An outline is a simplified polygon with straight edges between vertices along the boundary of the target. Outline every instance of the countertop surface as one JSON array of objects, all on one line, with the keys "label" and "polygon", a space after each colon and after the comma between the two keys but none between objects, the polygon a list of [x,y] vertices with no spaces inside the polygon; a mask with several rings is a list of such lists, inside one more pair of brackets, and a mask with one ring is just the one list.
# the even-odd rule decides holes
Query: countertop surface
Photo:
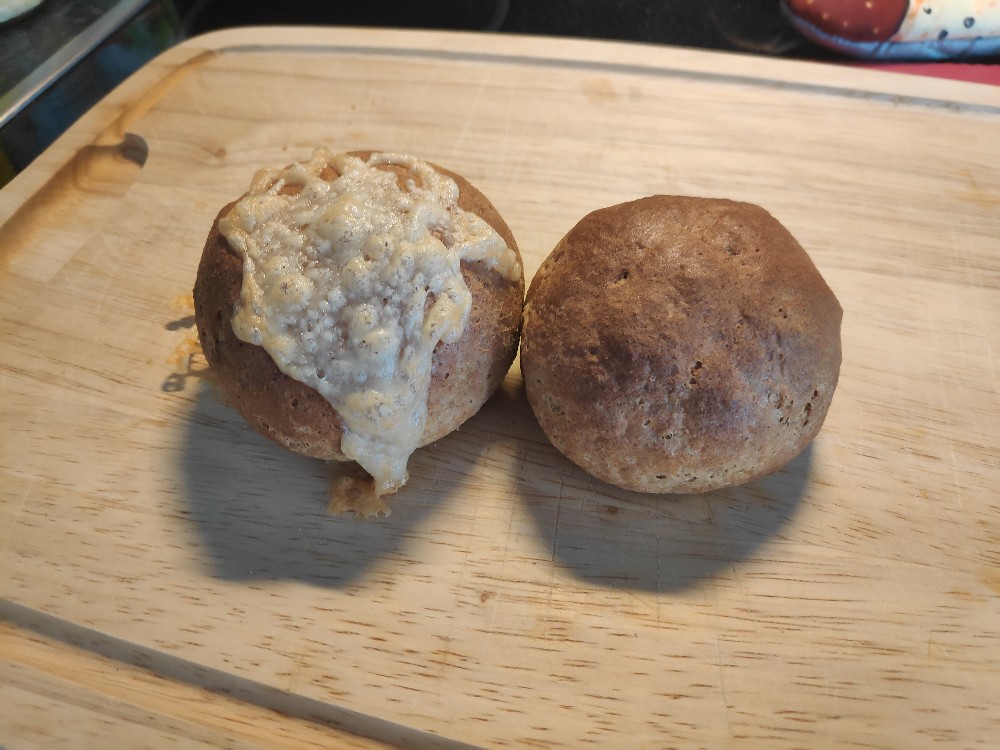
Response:
[{"label": "countertop surface", "polygon": [[29,14],[0,26],[0,126],[103,41],[129,17],[148,4],[150,0],[68,0],[56,2],[48,0]]}]

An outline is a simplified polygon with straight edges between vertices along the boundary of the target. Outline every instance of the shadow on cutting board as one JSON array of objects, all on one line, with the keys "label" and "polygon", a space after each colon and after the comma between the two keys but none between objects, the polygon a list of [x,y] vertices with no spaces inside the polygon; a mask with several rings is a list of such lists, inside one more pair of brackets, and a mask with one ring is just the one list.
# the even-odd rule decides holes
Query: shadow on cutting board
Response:
[{"label": "shadow on cutting board", "polygon": [[[408,536],[421,519],[448,500],[448,488],[454,486],[447,473],[461,471],[461,467],[429,466],[412,472],[411,491],[389,500],[390,517],[368,520],[332,515],[327,509],[331,480],[353,470],[352,464],[322,461],[299,456],[273,444],[249,429],[234,409],[221,402],[212,387],[201,380],[187,421],[182,461],[188,519],[200,538],[211,575],[224,580],[243,581],[291,580],[330,587],[344,587],[355,584],[378,560],[406,554]],[[461,447],[466,454],[477,448],[475,444]],[[475,465],[475,456],[469,455],[469,465]]]},{"label": "shadow on cutting board", "polygon": [[551,550],[552,563],[571,575],[601,587],[666,592],[689,588],[750,558],[790,520],[805,493],[810,472],[811,448],[777,473],[744,486],[705,495],[647,495],[620,490],[590,477],[551,446],[532,414],[520,378],[514,377],[459,431],[416,453],[411,459],[411,483],[391,502],[390,518],[367,521],[332,516],[326,509],[331,480],[351,465],[308,459],[277,447],[248,428],[235,410],[221,402],[207,382],[199,381],[184,440],[183,471],[189,519],[201,539],[213,576],[234,581],[292,580],[335,588],[354,586],[376,563],[387,558],[406,560],[411,538],[425,517],[443,507],[468,474],[478,472],[477,464],[496,436],[501,436],[512,452],[513,502],[522,504],[537,530],[539,546]]},{"label": "shadow on cutting board", "polygon": [[610,588],[666,592],[690,588],[753,557],[762,544],[775,536],[789,521],[800,504],[808,484],[812,454],[811,446],[778,472],[742,486],[700,495],[650,495],[622,490],[591,477],[546,443],[546,452],[522,462],[518,484],[519,497],[529,511],[541,539],[550,546],[553,562],[566,572],[589,583]]},{"label": "shadow on cutting board", "polygon": [[612,588],[667,592],[691,587],[752,558],[757,549],[787,524],[801,501],[809,472],[811,451],[809,447],[779,473],[742,487],[701,495],[661,495],[645,496],[618,490],[585,477],[583,497],[544,497],[527,488],[523,496],[541,536],[551,541],[553,560],[573,575],[594,584]]},{"label": "shadow on cutting board", "polygon": [[517,440],[520,446],[515,468],[515,501],[522,504],[537,530],[539,548],[549,549],[552,562],[562,571],[594,585],[610,588],[666,592],[690,588],[751,558],[763,544],[774,537],[790,521],[808,488],[812,453],[811,446],[777,473],[740,487],[701,495],[650,495],[622,490],[593,478],[559,453],[548,441],[532,412],[520,377],[515,388],[509,379],[482,411],[490,420],[505,419],[504,432]]}]

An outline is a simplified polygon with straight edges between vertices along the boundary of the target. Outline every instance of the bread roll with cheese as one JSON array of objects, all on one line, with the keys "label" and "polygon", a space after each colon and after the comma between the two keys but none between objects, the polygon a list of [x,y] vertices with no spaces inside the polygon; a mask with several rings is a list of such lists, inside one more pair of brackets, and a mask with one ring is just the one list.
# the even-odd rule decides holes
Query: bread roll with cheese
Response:
[{"label": "bread roll with cheese", "polygon": [[774,471],[797,455],[815,437],[827,414],[839,375],[841,306],[804,250],[778,221],[760,207],[726,200],[656,196],[595,211],[579,222],[558,244],[533,278],[526,299],[520,359],[529,402],[546,435],[563,454],[595,477],[625,489],[654,493],[698,493],[740,484]]},{"label": "bread roll with cheese", "polygon": [[413,450],[453,431],[480,409],[506,375],[517,350],[524,286],[520,254],[509,228],[486,197],[459,175],[408,156],[373,152],[337,154],[319,148],[310,160],[278,170],[261,170],[247,195],[220,211],[204,248],[194,289],[196,322],[204,354],[222,390],[254,429],[292,451],[321,459],[355,460],[375,478],[377,494],[391,493],[406,481],[406,463]]}]

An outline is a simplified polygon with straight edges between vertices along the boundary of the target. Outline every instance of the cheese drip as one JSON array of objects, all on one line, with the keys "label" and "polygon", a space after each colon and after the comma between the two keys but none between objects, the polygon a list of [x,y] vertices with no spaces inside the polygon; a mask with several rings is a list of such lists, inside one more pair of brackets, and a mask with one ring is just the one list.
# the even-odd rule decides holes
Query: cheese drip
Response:
[{"label": "cheese drip", "polygon": [[[309,161],[278,170],[260,170],[249,191],[219,223],[221,233],[244,258],[242,289],[231,322],[239,339],[264,347],[282,372],[314,388],[329,401],[345,423],[341,451],[372,475],[378,495],[392,493],[407,481],[407,461],[422,440],[426,423],[433,351],[438,342],[456,343],[468,324],[472,299],[461,273],[461,261],[479,261],[508,279],[517,280],[522,273],[515,253],[485,220],[458,207],[459,188],[452,179],[413,157],[378,152],[366,160],[317,148]],[[401,188],[394,172],[377,167],[395,165],[409,170]]]}]

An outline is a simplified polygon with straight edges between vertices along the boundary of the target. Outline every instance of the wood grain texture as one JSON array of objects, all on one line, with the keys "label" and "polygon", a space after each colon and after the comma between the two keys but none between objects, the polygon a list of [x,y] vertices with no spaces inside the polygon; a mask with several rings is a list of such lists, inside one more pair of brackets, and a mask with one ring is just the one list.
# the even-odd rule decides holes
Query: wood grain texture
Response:
[{"label": "wood grain texture", "polygon": [[[0,600],[3,695],[0,742],[34,744],[254,744],[228,717],[265,716],[266,736],[308,747],[330,727],[365,742],[420,746],[869,747],[993,747],[1000,736],[1000,171],[1000,90],[841,68],[630,45],[423,32],[259,29],[219,33],[190,41],[154,61],[105,100],[0,194]],[[205,236],[218,208],[244,191],[255,168],[304,158],[314,145],[407,151],[462,173],[493,201],[519,240],[528,279],[560,237],[589,210],[658,192],[724,197],[761,204],[783,222],[810,253],[845,308],[843,373],[827,422],[811,448],[776,475],[733,490],[695,497],[647,497],[616,490],[584,475],[550,447],[529,411],[515,365],[497,396],[462,430],[418,452],[390,518],[373,524],[331,517],[324,511],[332,467],[284,452],[250,432],[198,374],[177,367],[193,321],[184,306]],[[80,723],[81,733],[45,734],[49,715]],[[153,681],[168,694],[156,707],[137,696]],[[92,703],[93,689],[110,696],[113,712]]]}]

